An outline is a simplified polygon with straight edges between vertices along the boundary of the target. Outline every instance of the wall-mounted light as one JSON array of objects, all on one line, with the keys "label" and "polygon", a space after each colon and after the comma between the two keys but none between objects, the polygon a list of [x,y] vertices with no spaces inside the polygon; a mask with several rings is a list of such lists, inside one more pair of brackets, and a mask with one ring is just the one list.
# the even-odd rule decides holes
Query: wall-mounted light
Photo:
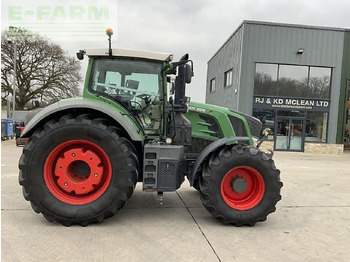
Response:
[{"label": "wall-mounted light", "polygon": [[303,48],[299,48],[297,52],[298,55],[300,55],[304,53],[305,49]]}]

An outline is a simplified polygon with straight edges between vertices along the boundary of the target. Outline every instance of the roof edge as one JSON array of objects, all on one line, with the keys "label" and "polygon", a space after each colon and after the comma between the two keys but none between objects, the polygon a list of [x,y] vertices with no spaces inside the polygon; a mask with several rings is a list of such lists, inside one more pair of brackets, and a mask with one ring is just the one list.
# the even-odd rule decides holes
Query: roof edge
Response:
[{"label": "roof edge", "polygon": [[248,20],[244,20],[243,23],[249,24],[264,25],[271,26],[290,27],[297,28],[312,29],[321,30],[338,31],[345,32],[350,30],[349,28],[332,27],[322,26],[307,25],[297,24],[288,23],[270,22],[264,21]]},{"label": "roof edge", "polygon": [[226,44],[243,26],[246,21],[245,19],[244,21],[240,23],[240,24],[234,31],[225,41],[220,47],[209,60],[207,63],[209,63],[216,55]]},{"label": "roof edge", "polygon": [[[151,60],[162,61],[168,61],[168,62],[172,61],[173,55],[170,53],[150,52],[152,51],[135,50],[127,49],[113,48],[112,51],[112,57],[121,57],[138,58],[142,58]],[[97,49],[87,49],[85,50],[87,55],[90,56],[109,56],[109,49],[107,48],[101,48]]]},{"label": "roof edge", "polygon": [[259,25],[274,26],[284,27],[299,28],[305,29],[324,30],[335,31],[346,32],[350,32],[350,29],[346,28],[327,27],[321,26],[313,26],[309,25],[293,24],[286,23],[270,22],[263,21],[247,20],[243,20],[240,24],[234,31],[226,40],[214,54],[209,60],[207,63],[209,63],[226,44],[241,28],[245,24]]}]

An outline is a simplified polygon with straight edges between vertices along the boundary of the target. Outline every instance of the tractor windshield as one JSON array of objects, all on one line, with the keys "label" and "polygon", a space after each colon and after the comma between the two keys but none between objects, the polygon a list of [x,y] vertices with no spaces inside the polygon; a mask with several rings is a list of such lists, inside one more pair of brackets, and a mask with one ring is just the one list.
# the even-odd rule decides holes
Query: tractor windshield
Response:
[{"label": "tractor windshield", "polygon": [[110,97],[126,108],[131,112],[144,128],[146,134],[161,134],[162,128],[162,123],[161,104],[159,99],[161,95],[161,84],[160,84],[162,65],[161,63],[136,60],[120,59],[96,59],[93,66],[90,84],[90,90],[95,93]]}]

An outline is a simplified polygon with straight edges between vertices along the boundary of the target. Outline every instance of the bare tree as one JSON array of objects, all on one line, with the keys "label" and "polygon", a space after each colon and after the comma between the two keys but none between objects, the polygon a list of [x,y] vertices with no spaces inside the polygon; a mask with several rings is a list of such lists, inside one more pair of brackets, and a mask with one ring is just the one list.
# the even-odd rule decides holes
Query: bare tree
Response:
[{"label": "bare tree", "polygon": [[254,84],[254,94],[257,95],[276,95],[277,83],[278,82],[273,80],[271,75],[269,74],[258,72],[255,73]]},{"label": "bare tree", "polygon": [[322,77],[310,77],[309,82],[309,96],[317,98],[329,98],[330,86],[330,77],[328,76],[324,76]]},{"label": "bare tree", "polygon": [[[74,97],[79,95],[79,91],[78,87],[81,80],[80,71],[80,65],[78,61],[64,52],[60,46],[39,35],[18,34],[11,39],[16,41],[17,50],[16,69],[16,109],[23,109],[27,106],[30,110],[31,105],[31,101],[36,100],[45,105],[58,101],[64,98]],[[14,48],[14,44],[9,44],[7,40],[12,37],[10,32],[4,31],[1,36],[1,46],[2,50],[1,57],[1,97],[2,101],[6,100],[13,92]]]}]

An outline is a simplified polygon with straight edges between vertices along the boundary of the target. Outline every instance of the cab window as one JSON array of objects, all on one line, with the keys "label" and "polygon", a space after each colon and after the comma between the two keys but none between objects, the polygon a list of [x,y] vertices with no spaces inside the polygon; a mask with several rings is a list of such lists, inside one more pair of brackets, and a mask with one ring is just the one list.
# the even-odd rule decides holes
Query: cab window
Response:
[{"label": "cab window", "polygon": [[162,63],[157,62],[141,61],[122,59],[96,59],[93,65],[93,69],[90,84],[90,90],[95,93],[106,96],[114,100],[123,106],[134,115],[143,127],[146,134],[160,134],[162,130],[162,107],[159,99],[162,93],[160,81],[161,77]]}]

